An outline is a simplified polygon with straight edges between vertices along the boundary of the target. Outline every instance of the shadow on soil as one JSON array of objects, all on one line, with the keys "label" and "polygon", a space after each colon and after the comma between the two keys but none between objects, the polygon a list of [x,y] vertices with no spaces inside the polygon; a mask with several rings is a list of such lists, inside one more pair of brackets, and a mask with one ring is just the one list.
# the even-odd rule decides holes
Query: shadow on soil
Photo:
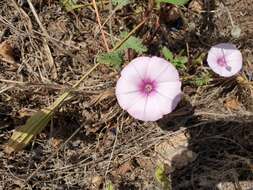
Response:
[{"label": "shadow on soil", "polygon": [[193,129],[188,129],[188,133],[190,137],[189,144],[189,149],[198,155],[197,156],[196,160],[192,163],[172,173],[172,185],[173,189],[188,189],[186,190],[195,189],[217,189],[217,184],[224,182],[251,181],[253,177],[252,167],[253,155],[252,141],[253,137],[253,121],[249,122],[229,121],[220,121],[208,122],[208,123]]},{"label": "shadow on soil", "polygon": [[[188,149],[196,154],[196,158],[194,161],[183,167],[175,170],[174,172],[170,173],[171,179],[172,190],[219,190],[218,186],[220,186],[225,182],[231,182],[232,187],[228,187],[231,189],[245,189],[240,187],[237,182],[241,181],[248,182],[253,181],[253,171],[252,167],[253,159],[253,141],[252,143],[253,135],[253,122],[252,118],[244,118],[217,120],[212,120],[210,119],[202,121],[200,119],[193,116],[194,111],[190,104],[185,106],[187,107],[189,117],[181,116],[168,116],[168,120],[164,120],[159,123],[162,129],[175,131],[180,128],[176,126],[187,127],[187,133],[189,138],[188,143]],[[247,186],[246,190],[251,190],[247,188],[252,188],[252,184],[249,183],[249,187]],[[204,123],[193,128],[194,124],[199,124]],[[179,159],[183,159],[183,155],[179,155]],[[178,112],[185,113],[182,110]],[[172,168],[174,163],[172,159]],[[178,161],[178,154],[176,158]]]}]

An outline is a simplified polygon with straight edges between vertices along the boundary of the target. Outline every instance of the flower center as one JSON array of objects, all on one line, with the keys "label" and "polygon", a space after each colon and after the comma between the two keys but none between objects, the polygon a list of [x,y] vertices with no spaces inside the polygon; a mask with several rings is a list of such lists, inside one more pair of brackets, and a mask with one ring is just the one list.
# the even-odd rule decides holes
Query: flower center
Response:
[{"label": "flower center", "polygon": [[220,57],[220,59],[219,57],[217,61],[218,65],[219,65],[223,67],[227,66],[227,65],[226,61],[224,57]]},{"label": "flower center", "polygon": [[149,95],[155,91],[156,87],[156,82],[149,79],[145,79],[143,80],[142,80],[139,86],[140,92],[146,96],[147,95]]},{"label": "flower center", "polygon": [[152,84],[146,84],[144,88],[145,88],[144,91],[145,89],[145,93],[147,93],[147,94],[151,92],[152,92],[153,88]]},{"label": "flower center", "polygon": [[224,68],[228,71],[231,71],[232,69],[227,63],[225,59],[225,57],[220,57],[220,59],[219,57],[217,61],[218,65],[222,66],[220,67],[226,67]]}]

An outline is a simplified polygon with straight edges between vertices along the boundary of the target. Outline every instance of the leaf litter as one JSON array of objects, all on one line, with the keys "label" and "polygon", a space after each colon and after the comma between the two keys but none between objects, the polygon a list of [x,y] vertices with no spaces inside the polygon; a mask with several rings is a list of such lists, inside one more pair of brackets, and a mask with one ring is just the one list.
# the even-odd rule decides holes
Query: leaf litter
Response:
[{"label": "leaf litter", "polygon": [[[154,178],[158,159],[154,148],[163,145],[166,152],[171,152],[170,157],[160,161],[166,164],[170,164],[176,169],[164,171],[174,189],[194,189],[222,187],[240,180],[249,185],[252,178],[252,137],[252,81],[250,77],[252,61],[250,54],[252,47],[252,37],[251,20],[252,6],[248,0],[239,1],[235,0],[224,3],[230,11],[235,24],[239,24],[241,31],[239,39],[232,39],[228,17],[218,15],[223,13],[219,2],[216,7],[211,4],[203,6],[197,0],[193,0],[188,3],[198,2],[193,11],[180,8],[185,19],[194,23],[193,34],[186,33],[187,25],[178,28],[178,23],[162,23],[157,31],[154,27],[159,13],[153,10],[149,21],[144,24],[134,36],[141,40],[148,50],[139,53],[144,54],[160,55],[160,47],[166,47],[177,56],[183,48],[188,58],[187,68],[179,73],[186,79],[196,75],[202,79],[195,83],[185,79],[183,89],[188,86],[194,93],[186,94],[176,111],[162,121],[164,125],[157,123],[144,123],[136,121],[120,110],[112,94],[118,74],[113,67],[99,66],[73,93],[73,97],[50,117],[50,123],[34,141],[23,150],[9,156],[2,152],[0,164],[1,173],[0,188],[7,189],[19,188],[24,185],[28,188],[39,189],[92,189],[91,177],[98,176],[103,177],[92,181],[99,186],[116,189],[154,189],[160,185]],[[27,32],[26,28],[30,28],[24,18],[10,1],[3,0],[0,4],[0,31],[8,31],[0,38],[11,43],[11,47],[19,48],[21,61],[14,69],[11,64],[1,59],[0,84],[0,131],[1,151],[17,126],[23,126],[28,115],[18,114],[24,108],[33,113],[48,106],[81,78],[81,76],[94,66],[94,59],[98,52],[104,52],[103,43],[99,36],[93,37],[94,30],[97,26],[95,14],[91,6],[79,8],[67,13],[57,1],[32,1],[43,25],[51,36],[47,41],[56,66],[57,78],[52,75],[48,66],[40,28],[30,12],[29,7],[25,4],[20,8],[29,16],[34,33]],[[235,79],[224,80],[208,71],[203,55],[200,60],[193,59],[208,50],[211,45],[224,38],[229,39],[240,46],[245,60],[245,66],[243,72],[243,80]],[[119,34],[123,31],[130,31],[143,20],[143,14],[131,13],[135,8],[146,9],[148,4],[136,1],[127,5],[115,13],[111,19],[113,34]],[[59,17],[65,21],[67,31],[63,33],[59,30],[50,31],[50,26],[54,25]],[[103,1],[103,5],[98,3],[102,23],[109,14],[108,1]],[[131,168],[120,176],[112,174],[130,163]],[[181,146],[180,140],[183,134],[187,134],[187,146]],[[126,57],[131,56],[129,50],[124,51],[123,62],[127,61]],[[66,139],[78,129],[81,129],[70,141]],[[249,16],[241,17],[240,9],[246,11]],[[106,179],[103,178],[109,162],[111,162]],[[201,75],[207,73],[212,82],[206,82],[207,78]],[[50,143],[50,139],[62,138],[52,143],[56,150]],[[118,143],[112,148],[116,133]],[[216,26],[213,32],[210,21]],[[64,144],[64,148],[58,151],[58,147]],[[185,159],[184,151],[190,153]],[[207,15],[209,23],[204,22]],[[144,168],[142,163],[149,163]],[[106,23],[104,30],[108,32]],[[13,175],[18,179],[13,181]],[[58,152],[54,156],[51,152]],[[174,158],[171,155],[180,155]],[[197,156],[187,157],[196,154]]]}]

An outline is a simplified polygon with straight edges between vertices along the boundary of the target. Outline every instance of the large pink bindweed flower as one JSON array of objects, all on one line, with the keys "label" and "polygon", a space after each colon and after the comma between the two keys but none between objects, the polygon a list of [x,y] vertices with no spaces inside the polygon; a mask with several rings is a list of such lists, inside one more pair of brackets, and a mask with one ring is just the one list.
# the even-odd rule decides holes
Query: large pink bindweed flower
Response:
[{"label": "large pink bindweed flower", "polygon": [[229,77],[234,75],[238,73],[241,70],[242,66],[242,56],[241,52],[237,49],[235,45],[228,43],[222,43],[214,46],[209,50],[207,60],[208,64],[213,71],[221,76],[225,77]]},{"label": "large pink bindweed flower", "polygon": [[169,62],[161,58],[157,57],[138,57],[131,61],[121,72],[121,76],[118,81],[116,87],[116,95],[119,105],[125,110],[132,116],[137,119],[144,121],[155,121],[163,117],[162,116],[171,112],[174,110],[181,98],[181,83],[178,72],[174,66]]}]

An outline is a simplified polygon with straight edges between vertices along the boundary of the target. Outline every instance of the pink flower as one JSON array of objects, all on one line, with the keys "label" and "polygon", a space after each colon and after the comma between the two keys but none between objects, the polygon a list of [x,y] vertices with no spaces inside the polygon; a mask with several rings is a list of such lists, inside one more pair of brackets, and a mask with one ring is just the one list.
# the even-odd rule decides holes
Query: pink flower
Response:
[{"label": "pink flower", "polygon": [[116,95],[119,105],[125,110],[132,116],[137,119],[145,121],[155,121],[159,119],[164,115],[169,113],[173,111],[177,105],[181,98],[181,83],[178,72],[174,66],[169,62],[161,58],[157,57],[138,57],[131,61],[121,72],[121,76],[118,81],[116,87]]},{"label": "pink flower", "polygon": [[237,49],[235,45],[228,43],[222,43],[214,46],[210,49],[208,55],[207,60],[208,64],[213,71],[221,76],[225,77],[229,77],[234,75],[238,73],[241,70],[242,66],[242,56],[241,52]]}]

